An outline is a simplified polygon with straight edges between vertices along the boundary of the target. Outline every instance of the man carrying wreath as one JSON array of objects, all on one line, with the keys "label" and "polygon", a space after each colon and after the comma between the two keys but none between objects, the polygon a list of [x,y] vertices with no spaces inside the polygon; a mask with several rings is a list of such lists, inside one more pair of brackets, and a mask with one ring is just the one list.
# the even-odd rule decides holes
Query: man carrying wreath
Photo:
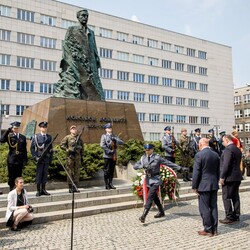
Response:
[{"label": "man carrying wreath", "polygon": [[163,158],[159,155],[158,154],[154,154],[154,145],[152,144],[146,144],[144,145],[145,153],[137,163],[134,166],[135,171],[136,170],[144,168],[146,176],[146,183],[148,190],[148,198],[144,207],[144,210],[142,216],[138,219],[143,223],[144,223],[147,215],[152,205],[153,201],[154,201],[159,210],[159,212],[153,217],[157,218],[164,217],[165,215],[163,207],[157,194],[157,191],[162,182],[160,174],[160,168],[161,164],[166,165],[171,168],[178,171],[186,171],[187,169],[169,161]]}]

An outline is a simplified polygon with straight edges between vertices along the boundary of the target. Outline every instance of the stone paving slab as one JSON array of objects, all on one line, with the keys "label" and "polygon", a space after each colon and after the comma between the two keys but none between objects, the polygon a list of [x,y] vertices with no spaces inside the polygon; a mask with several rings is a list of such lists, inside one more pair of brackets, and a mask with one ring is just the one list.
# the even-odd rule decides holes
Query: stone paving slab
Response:
[{"label": "stone paving slab", "polygon": [[[150,211],[145,224],[140,223],[138,219],[142,212],[142,208],[138,208],[96,215],[74,219],[74,240],[73,249],[94,250],[113,250],[170,249],[191,250],[195,249],[214,250],[249,249],[250,229],[250,205],[249,192],[240,193],[242,214],[240,223],[230,225],[225,225],[219,224],[218,230],[220,234],[215,237],[206,237],[197,235],[197,231],[202,229],[202,224],[197,205],[197,199],[189,201],[182,201],[177,204],[169,204],[165,205],[166,217],[158,219],[153,218],[156,210]],[[19,232],[13,232],[8,229],[0,229],[0,249],[7,250],[28,249],[33,250],[40,249],[59,250],[70,249],[71,237],[71,219],[65,220],[33,225]],[[219,219],[224,218],[224,211],[221,196],[218,197],[219,207]]]}]

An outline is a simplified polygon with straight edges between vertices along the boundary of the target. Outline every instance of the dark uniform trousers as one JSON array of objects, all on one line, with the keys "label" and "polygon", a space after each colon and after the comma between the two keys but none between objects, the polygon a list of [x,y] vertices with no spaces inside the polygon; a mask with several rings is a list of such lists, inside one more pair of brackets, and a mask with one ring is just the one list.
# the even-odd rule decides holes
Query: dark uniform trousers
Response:
[{"label": "dark uniform trousers", "polygon": [[148,197],[147,201],[145,205],[145,209],[150,209],[152,205],[153,201],[154,201],[158,208],[161,207],[161,203],[157,194],[157,189],[158,191],[159,185],[157,184],[153,184],[148,187]]},{"label": "dark uniform trousers", "polygon": [[36,172],[36,183],[39,184],[46,184],[47,182],[48,170],[49,166],[49,162],[43,161],[40,162],[42,163],[37,163]]},{"label": "dark uniform trousers", "polygon": [[112,181],[113,177],[115,168],[116,164],[116,163],[117,162],[112,159],[108,158],[104,158],[104,170],[103,168],[104,174],[104,178],[109,179],[111,179]]},{"label": "dark uniform trousers", "polygon": [[10,188],[10,190],[14,189],[15,185],[15,179],[18,177],[22,177],[23,164],[14,164],[8,163],[8,184]]},{"label": "dark uniform trousers", "polygon": [[165,160],[166,158],[167,160],[172,162],[175,163],[175,157],[169,156],[165,156]]}]

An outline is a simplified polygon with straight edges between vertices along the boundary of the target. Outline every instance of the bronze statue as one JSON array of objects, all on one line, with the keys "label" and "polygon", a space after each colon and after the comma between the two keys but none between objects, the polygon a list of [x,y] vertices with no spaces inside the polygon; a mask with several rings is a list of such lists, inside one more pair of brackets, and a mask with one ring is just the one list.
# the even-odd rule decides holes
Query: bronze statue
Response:
[{"label": "bronze statue", "polygon": [[77,18],[80,24],[81,25],[69,27],[63,43],[63,56],[60,65],[61,71],[59,75],[61,79],[56,83],[54,95],[56,97],[62,97],[80,99],[95,101],[104,101],[105,99],[104,93],[98,73],[98,68],[100,68],[100,61],[96,45],[94,32],[87,27],[88,17],[88,10],[84,9],[77,12]]}]

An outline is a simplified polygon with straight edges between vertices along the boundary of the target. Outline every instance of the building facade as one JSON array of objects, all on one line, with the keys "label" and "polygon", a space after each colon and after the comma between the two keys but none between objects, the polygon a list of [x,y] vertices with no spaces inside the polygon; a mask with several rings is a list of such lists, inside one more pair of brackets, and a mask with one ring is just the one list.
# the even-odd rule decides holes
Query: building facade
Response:
[{"label": "building facade", "polygon": [[[145,140],[159,140],[162,136],[166,125],[174,126],[175,134],[179,134],[182,127],[186,127],[189,132],[200,126],[204,134],[211,128],[227,130],[234,125],[233,103],[232,54],[231,47],[174,32],[91,10],[89,10],[89,27],[94,30],[101,63],[100,75],[105,93],[106,101],[134,103],[140,124]],[[76,12],[82,8],[52,0],[21,0],[2,0],[0,4],[0,75],[1,127],[6,130],[12,120],[21,120],[22,113],[25,108],[51,96],[53,92],[53,84],[57,82],[59,78],[62,42],[68,27],[77,23]]]}]

